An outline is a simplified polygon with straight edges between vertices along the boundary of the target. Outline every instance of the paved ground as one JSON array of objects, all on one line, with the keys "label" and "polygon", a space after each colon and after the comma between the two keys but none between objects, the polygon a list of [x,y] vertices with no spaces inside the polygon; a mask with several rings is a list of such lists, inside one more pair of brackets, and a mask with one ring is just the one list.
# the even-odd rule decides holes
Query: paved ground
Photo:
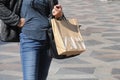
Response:
[{"label": "paved ground", "polygon": [[[65,12],[66,17],[71,18],[76,17],[74,18],[78,18],[80,24],[82,25],[81,32],[85,41],[85,42],[87,48],[86,52],[85,52],[79,56],[70,59],[62,60],[53,60],[50,68],[50,72],[48,78],[48,80],[120,80],[120,1],[118,0],[109,1],[109,2],[97,0],[60,0],[60,2],[63,6],[64,14]],[[22,76],[20,60],[19,49],[19,44],[17,43],[4,43],[0,42],[0,80],[22,80]]]}]

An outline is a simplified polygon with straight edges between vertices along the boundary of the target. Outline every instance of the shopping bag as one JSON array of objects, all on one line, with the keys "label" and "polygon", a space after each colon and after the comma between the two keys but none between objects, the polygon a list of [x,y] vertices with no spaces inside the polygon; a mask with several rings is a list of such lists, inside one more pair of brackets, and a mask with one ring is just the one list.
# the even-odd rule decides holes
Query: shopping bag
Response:
[{"label": "shopping bag", "polygon": [[79,25],[78,24],[77,19],[71,19],[67,20],[66,18],[60,19],[62,20],[58,20],[54,18],[52,19],[51,20],[52,29],[48,31],[48,34],[50,38],[50,53],[52,57],[59,59],[63,59],[75,56],[80,54],[86,50],[86,49],[83,38],[81,34]]}]

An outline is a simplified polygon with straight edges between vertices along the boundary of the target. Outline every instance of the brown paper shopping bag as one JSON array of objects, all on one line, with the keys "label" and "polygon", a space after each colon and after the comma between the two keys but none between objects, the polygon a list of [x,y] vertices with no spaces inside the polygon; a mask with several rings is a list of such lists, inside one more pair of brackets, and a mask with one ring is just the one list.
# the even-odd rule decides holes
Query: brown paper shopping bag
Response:
[{"label": "brown paper shopping bag", "polygon": [[[59,57],[62,58],[67,58],[69,57],[78,55],[85,51],[86,49],[83,38],[80,32],[80,28],[78,24],[76,19],[69,19],[71,20],[64,19],[58,20],[53,18],[52,20],[51,18],[52,29],[53,33],[54,41],[55,44],[54,49],[56,48],[56,52],[54,51],[55,52],[51,52],[51,54],[56,55],[57,55],[58,59]],[[52,43],[51,45],[53,45]],[[52,48],[53,50],[53,47]]]}]

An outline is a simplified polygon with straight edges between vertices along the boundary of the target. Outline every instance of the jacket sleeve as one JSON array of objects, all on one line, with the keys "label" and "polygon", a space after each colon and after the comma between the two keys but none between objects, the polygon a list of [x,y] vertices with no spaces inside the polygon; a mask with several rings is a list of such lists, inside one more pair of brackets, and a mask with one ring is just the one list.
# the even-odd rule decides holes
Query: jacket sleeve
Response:
[{"label": "jacket sleeve", "polygon": [[5,0],[0,0],[0,20],[1,18],[4,22],[5,23],[8,25],[12,26],[16,26],[19,22],[19,18],[20,19],[18,15],[17,15],[7,8],[4,4],[5,4]]}]

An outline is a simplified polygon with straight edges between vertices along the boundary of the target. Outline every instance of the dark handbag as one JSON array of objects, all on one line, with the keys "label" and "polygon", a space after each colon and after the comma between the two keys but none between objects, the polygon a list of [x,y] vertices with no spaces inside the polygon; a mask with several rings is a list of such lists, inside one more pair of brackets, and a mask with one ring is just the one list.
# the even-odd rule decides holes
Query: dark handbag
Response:
[{"label": "dark handbag", "polygon": [[58,54],[55,43],[53,33],[52,28],[50,28],[47,30],[49,41],[49,56],[56,59],[63,59],[67,57],[65,56],[61,55],[63,56],[59,55]]},{"label": "dark handbag", "polygon": [[[10,26],[6,25],[0,18],[0,40],[4,42],[19,42],[19,34],[21,30],[19,27],[15,26]],[[22,0],[16,0],[18,1],[14,0],[9,0],[12,1],[8,3],[10,3],[9,8],[15,13],[19,15],[20,15],[20,10],[22,2]]]},{"label": "dark handbag", "polygon": [[1,20],[0,21],[0,40],[4,42],[18,42],[19,40],[19,38],[20,28],[16,27],[12,27],[7,25]]}]

